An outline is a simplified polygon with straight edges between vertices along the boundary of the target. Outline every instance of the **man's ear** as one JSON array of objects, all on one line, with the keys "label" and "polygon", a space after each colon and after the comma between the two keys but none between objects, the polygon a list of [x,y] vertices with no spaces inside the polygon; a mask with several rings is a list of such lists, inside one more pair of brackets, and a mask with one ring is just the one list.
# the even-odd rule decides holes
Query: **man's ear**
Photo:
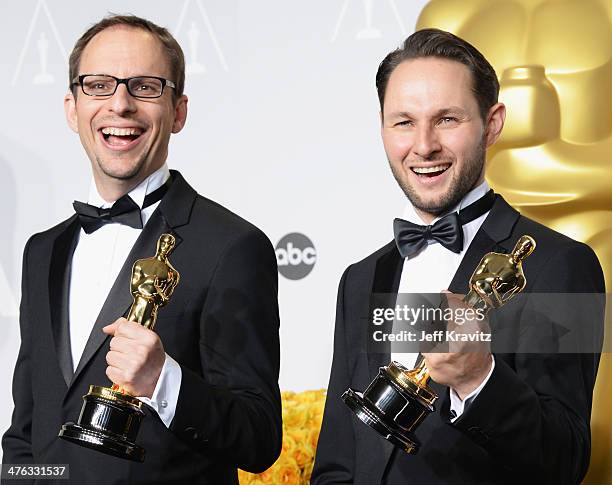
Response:
[{"label": "man's ear", "polygon": [[506,114],[506,106],[502,103],[497,103],[490,108],[487,118],[487,122],[485,130],[486,148],[488,148],[495,143],[501,134],[504,125]]},{"label": "man's ear", "polygon": [[176,103],[174,110],[174,120],[172,128],[172,133],[177,133],[181,131],[185,124],[188,110],[188,99],[186,95],[182,95],[180,99]]},{"label": "man's ear", "polygon": [[76,110],[76,100],[72,92],[68,92],[64,98],[64,107],[66,119],[69,127],[76,133],[78,133],[78,118]]}]

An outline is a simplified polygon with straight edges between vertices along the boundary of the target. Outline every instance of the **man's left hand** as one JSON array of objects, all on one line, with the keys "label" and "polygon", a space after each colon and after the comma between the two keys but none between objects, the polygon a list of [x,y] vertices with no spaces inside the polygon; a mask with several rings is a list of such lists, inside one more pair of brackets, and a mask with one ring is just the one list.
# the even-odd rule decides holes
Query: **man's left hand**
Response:
[{"label": "man's left hand", "polygon": [[[443,352],[423,353],[424,358],[432,379],[436,382],[454,389],[458,396],[462,399],[480,386],[491,370],[492,358],[490,351],[490,343],[476,340],[465,342],[449,342],[449,352]],[[459,334],[478,335],[482,332],[490,334],[490,329],[486,317],[483,321],[474,319],[464,322],[460,325],[455,322],[448,322],[447,330]],[[470,308],[462,301],[460,296],[444,291],[449,308],[456,309],[461,308],[466,309]]]},{"label": "man's left hand", "polygon": [[151,398],[162,370],[165,360],[165,352],[161,340],[157,334],[137,323],[129,321],[124,318],[119,318],[113,323],[103,328],[103,332],[114,337],[110,340],[110,351],[106,354],[107,367],[106,374],[113,383],[121,387],[131,395]]}]

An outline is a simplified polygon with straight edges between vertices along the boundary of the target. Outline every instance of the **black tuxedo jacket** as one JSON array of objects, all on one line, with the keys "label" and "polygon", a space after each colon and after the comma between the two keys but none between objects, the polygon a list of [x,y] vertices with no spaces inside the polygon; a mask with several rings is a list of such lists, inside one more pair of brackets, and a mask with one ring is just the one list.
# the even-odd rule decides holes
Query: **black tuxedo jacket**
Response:
[{"label": "black tuxedo jacket", "polygon": [[[279,354],[276,258],[270,242],[260,230],[214,202],[198,195],[178,172],[172,171],[172,184],[138,238],[104,304],[74,373],[71,366],[68,318],[68,289],[70,265],[79,227],[76,215],[47,231],[33,236],[27,243],[24,254],[20,324],[22,341],[14,376],[13,391],[15,406],[11,425],[2,440],[4,463],[61,463],[70,465],[70,483],[80,484],[237,484],[236,467],[259,472],[270,466],[281,452],[281,404],[278,386]],[[177,243],[170,259],[182,278],[167,306],[160,310],[156,328],[166,352],[182,366],[182,381],[175,415],[169,430],[149,407],[137,440],[147,450],[144,464],[117,459],[70,443],[56,437],[63,422],[77,420],[89,384],[110,385],[105,373],[108,338],[100,329],[126,313],[132,302],[129,285],[133,261],[155,254],[157,239],[165,231],[175,235]],[[70,322],[88,326],[91,322]]]},{"label": "black tuxedo jacket", "polygon": [[[352,415],[340,398],[348,387],[363,391],[377,374],[379,366],[388,365],[390,354],[368,354],[366,340],[370,293],[397,292],[403,262],[393,241],[362,261],[349,267],[341,279],[338,296],[333,361],[322,427],[311,484],[331,484],[503,484],[530,483],[562,485],[579,483],[588,466],[590,451],[590,417],[592,394],[599,358],[598,354],[525,353],[495,354],[496,364],[492,376],[475,400],[453,424],[449,421],[449,388],[430,382],[440,397],[435,413],[427,417],[415,433],[423,445],[417,455],[405,455]],[[604,293],[603,275],[598,260],[591,249],[522,216],[498,196],[492,209],[468,249],[450,285],[451,292],[465,294],[470,277],[483,255],[491,251],[509,253],[521,234],[533,235],[538,247],[524,264],[528,293]],[[530,317],[518,298],[501,309],[518,329]],[[588,322],[598,332],[603,328],[603,302],[597,297],[598,308],[592,309],[593,321]],[[529,341],[542,322],[534,322],[531,330],[523,331],[517,341]],[[580,318],[575,312],[567,318]]]}]

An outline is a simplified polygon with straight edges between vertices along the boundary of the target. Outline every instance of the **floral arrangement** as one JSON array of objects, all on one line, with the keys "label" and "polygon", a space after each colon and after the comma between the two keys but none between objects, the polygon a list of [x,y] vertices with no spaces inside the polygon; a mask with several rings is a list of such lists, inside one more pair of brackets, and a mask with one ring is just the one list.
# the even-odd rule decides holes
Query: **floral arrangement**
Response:
[{"label": "floral arrangement", "polygon": [[239,470],[238,474],[240,485],[309,485],[323,414],[326,392],[325,390],[313,390],[299,393],[285,391],[281,393],[283,414],[283,441],[281,455],[271,468],[260,474],[252,474]]}]

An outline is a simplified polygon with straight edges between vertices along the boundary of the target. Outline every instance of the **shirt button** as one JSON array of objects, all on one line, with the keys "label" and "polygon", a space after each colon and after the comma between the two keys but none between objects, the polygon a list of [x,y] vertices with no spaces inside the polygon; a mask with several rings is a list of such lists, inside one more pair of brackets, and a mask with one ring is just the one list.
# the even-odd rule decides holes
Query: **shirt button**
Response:
[{"label": "shirt button", "polygon": [[166,400],[162,400],[160,403],[160,404],[162,408],[166,408],[168,405],[167,401]]}]

